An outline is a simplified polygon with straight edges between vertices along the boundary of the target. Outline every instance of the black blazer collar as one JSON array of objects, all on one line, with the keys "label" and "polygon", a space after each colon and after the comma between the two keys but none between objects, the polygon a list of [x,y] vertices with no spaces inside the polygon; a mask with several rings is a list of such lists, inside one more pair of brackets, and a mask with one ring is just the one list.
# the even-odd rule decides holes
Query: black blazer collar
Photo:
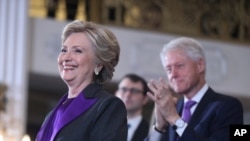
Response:
[{"label": "black blazer collar", "polygon": [[91,83],[83,90],[83,91],[85,98],[91,98],[96,97],[97,91],[103,90],[102,89],[102,85],[95,82]]}]

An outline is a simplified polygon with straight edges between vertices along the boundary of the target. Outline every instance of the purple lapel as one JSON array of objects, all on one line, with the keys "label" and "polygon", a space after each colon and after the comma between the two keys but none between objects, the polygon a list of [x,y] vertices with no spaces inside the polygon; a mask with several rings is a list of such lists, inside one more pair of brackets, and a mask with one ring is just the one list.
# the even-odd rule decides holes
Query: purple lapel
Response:
[{"label": "purple lapel", "polygon": [[[55,136],[58,132],[63,127],[71,121],[73,120],[86,111],[95,103],[97,99],[87,99],[83,96],[85,95],[81,93],[78,97],[74,99],[67,109],[66,108],[65,112],[58,122],[58,123],[55,128],[52,137],[53,140]],[[83,107],[81,108],[75,108],[77,107]]]},{"label": "purple lapel", "polygon": [[[39,132],[37,140],[38,141],[50,140],[53,141],[57,133],[66,125],[73,120],[86,111],[98,100],[96,99],[86,99],[84,96],[83,92],[79,94],[79,96],[74,99],[73,100],[68,106],[65,110],[62,116],[57,120],[55,118],[56,118],[56,114],[59,109],[63,103],[67,98],[67,95],[63,96],[59,102],[59,103],[53,111],[52,114],[47,121],[42,127],[40,131]],[[57,121],[55,126],[54,129],[50,126],[53,126],[55,121],[55,120]],[[51,132],[52,135],[50,136],[50,133],[49,133],[49,136],[46,137],[47,134],[48,135],[47,131],[48,132]],[[83,107],[81,108],[75,108],[77,107]],[[50,129],[53,129],[53,131],[50,131]]]}]

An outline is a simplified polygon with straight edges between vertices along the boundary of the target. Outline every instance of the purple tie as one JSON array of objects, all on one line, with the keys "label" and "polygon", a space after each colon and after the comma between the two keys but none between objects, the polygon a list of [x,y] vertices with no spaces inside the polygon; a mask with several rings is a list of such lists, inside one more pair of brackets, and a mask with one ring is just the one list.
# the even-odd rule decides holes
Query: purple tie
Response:
[{"label": "purple tie", "polygon": [[182,115],[182,119],[186,122],[188,123],[191,117],[191,110],[190,112],[191,107],[195,105],[197,103],[194,101],[190,100],[186,102],[184,108]]}]

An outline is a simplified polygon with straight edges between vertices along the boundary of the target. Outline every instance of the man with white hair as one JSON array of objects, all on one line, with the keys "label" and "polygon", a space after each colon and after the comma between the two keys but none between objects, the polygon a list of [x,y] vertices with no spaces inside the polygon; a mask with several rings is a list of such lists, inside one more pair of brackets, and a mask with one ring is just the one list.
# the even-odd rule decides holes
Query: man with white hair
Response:
[{"label": "man with white hair", "polygon": [[[168,83],[161,78],[158,80],[152,80],[147,84],[152,92],[148,92],[148,96],[155,102],[155,120],[154,129],[148,136],[147,140],[158,141],[225,141],[229,141],[230,134],[229,131],[230,125],[237,124],[243,124],[243,110],[242,105],[239,100],[230,96],[223,95],[216,92],[208,85],[205,79],[206,67],[205,56],[200,43],[192,38],[181,37],[171,41],[163,47],[161,54],[162,63],[168,79]],[[182,96],[178,101],[173,97],[173,92]]]}]

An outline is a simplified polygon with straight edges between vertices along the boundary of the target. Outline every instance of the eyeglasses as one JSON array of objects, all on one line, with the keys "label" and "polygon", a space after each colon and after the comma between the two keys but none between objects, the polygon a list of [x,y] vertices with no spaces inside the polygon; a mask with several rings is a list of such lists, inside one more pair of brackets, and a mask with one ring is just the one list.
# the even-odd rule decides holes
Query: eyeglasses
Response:
[{"label": "eyeglasses", "polygon": [[135,88],[131,88],[131,89],[125,87],[122,87],[118,89],[123,93],[130,92],[132,94],[138,94],[143,93],[143,91]]}]

